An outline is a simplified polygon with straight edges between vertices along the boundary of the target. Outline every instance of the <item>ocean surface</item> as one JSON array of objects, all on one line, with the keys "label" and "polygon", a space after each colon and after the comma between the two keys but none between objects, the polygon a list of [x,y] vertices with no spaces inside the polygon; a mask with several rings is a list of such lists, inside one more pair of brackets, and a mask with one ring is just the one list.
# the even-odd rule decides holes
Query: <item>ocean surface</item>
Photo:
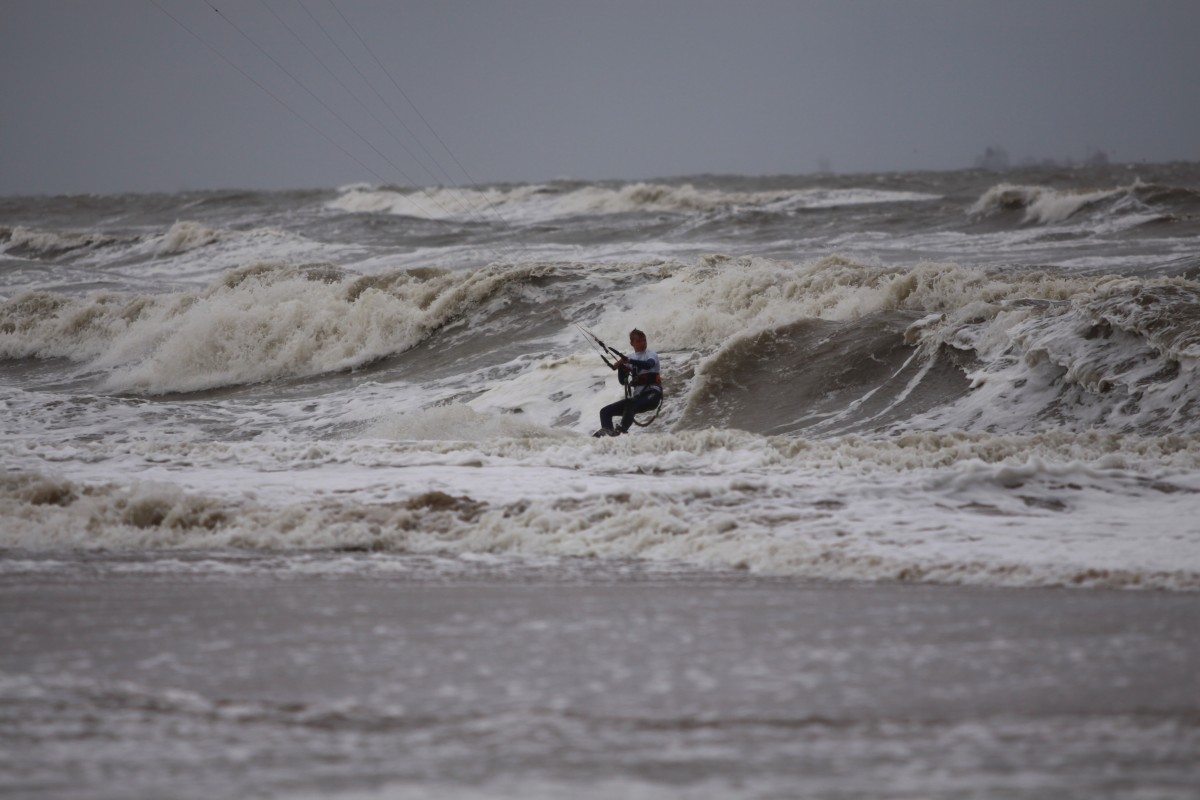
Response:
[{"label": "ocean surface", "polygon": [[[633,638],[684,636],[681,653],[707,634],[694,617],[663,628],[650,617],[760,591],[765,604],[871,598],[952,607],[1138,603],[1130,618],[1161,637],[1140,652],[1162,668],[1194,656],[1200,568],[1200,164],[1134,165],[1024,170],[678,179],[421,189],[358,185],[316,190],[0,198],[0,583],[8,598],[0,627],[14,645],[0,660],[0,737],[17,756],[0,769],[0,790],[30,796],[193,796],[170,776],[192,779],[196,796],[397,796],[850,797],[1196,797],[1200,685],[1174,666],[1114,711],[1099,700],[1041,719],[1033,703],[973,723],[972,707],[878,710],[886,669],[861,674],[840,705],[791,708],[767,691],[738,709],[699,701],[722,682],[698,654],[671,723],[627,716],[655,704],[621,682],[641,648],[627,642],[608,652],[613,710],[600,723],[569,673],[541,666],[546,692],[527,687],[502,704],[475,672],[441,705],[433,678],[380,700],[368,669],[354,687],[204,682],[179,654],[192,635],[170,625],[238,592],[295,626],[285,609],[344,586],[348,613],[390,587],[418,608],[434,594],[460,634],[477,618],[480,638],[525,623],[503,593],[543,588],[563,609],[585,603],[619,640],[615,603],[669,588],[628,613]],[[622,392],[579,326],[621,350],[637,326],[662,358],[665,399],[658,418],[620,438],[592,439],[600,408]],[[136,656],[59,647],[96,626],[119,639],[138,615],[134,594],[156,604],[158,645]],[[264,627],[209,638],[213,648],[339,668],[317,644],[271,650]],[[426,672],[449,674],[494,652],[469,635],[449,653],[415,641]],[[1098,697],[1129,674],[1108,674],[1094,640],[1056,651],[1062,675],[1091,663]],[[1068,781],[1030,744],[1077,739]],[[672,764],[727,759],[730,767],[693,773],[644,763],[650,752]],[[827,641],[828,669],[841,669],[855,649]],[[541,607],[550,627],[579,635],[562,610]],[[269,729],[270,746],[239,731],[243,720]],[[757,665],[782,681],[788,665],[764,656]],[[921,764],[897,782],[879,764]],[[746,645],[717,636],[724,659]],[[399,740],[408,756],[389,761],[386,744]],[[313,635],[339,635],[327,618]]]}]

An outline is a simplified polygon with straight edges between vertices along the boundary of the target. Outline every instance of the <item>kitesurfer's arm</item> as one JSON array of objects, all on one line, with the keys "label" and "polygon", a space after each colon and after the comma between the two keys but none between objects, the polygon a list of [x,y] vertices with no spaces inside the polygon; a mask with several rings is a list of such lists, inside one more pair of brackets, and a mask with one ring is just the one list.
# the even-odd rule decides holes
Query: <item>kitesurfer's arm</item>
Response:
[{"label": "kitesurfer's arm", "polygon": [[627,385],[633,376],[634,372],[627,358],[622,357],[614,367],[618,373],[618,380],[621,385]]},{"label": "kitesurfer's arm", "polygon": [[659,371],[657,359],[651,358],[644,359],[623,357],[617,362],[616,367],[619,371],[619,380],[622,385],[633,385],[638,386],[654,384],[658,382],[657,376]]}]

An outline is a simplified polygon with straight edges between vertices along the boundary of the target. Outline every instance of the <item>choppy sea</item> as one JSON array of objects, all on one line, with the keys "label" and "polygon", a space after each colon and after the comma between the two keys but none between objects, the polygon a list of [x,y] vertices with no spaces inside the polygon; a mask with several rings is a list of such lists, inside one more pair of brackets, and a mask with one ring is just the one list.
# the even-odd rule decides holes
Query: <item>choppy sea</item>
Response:
[{"label": "choppy sea", "polygon": [[[877,586],[924,591],[966,585],[1042,597],[1047,588],[1192,597],[1200,576],[1200,165],[1135,165],[1078,168],[780,177],[705,176],[637,182],[577,182],[415,190],[365,184],[317,190],[0,198],[0,580],[12,587],[69,586],[154,575],[153,587],[215,580],[296,587],[402,580],[407,587],[488,581],[591,586],[595,575],[679,586]],[[340,725],[336,706],[318,721],[247,687],[237,703],[61,664],[47,671],[14,650],[2,667],[0,707],[20,746],[65,748],[90,716],[121,726],[153,707],[204,741],[230,739],[239,715],[327,737]],[[642,328],[662,360],[665,398],[659,417],[621,438],[593,439],[600,407],[620,397],[620,386],[578,329],[581,325],[620,349],[630,328]],[[850,739],[886,751],[904,746],[908,716],[863,734],[820,715],[772,729],[766,739]],[[161,774],[105,772],[104,761],[63,796],[156,794]],[[727,734],[720,711],[712,728],[636,728],[646,750]],[[679,778],[588,772],[619,796],[652,796]],[[5,785],[52,797],[54,766],[27,755]],[[467,704],[461,726],[496,726],[533,751],[546,731],[526,720],[509,728]],[[1195,711],[1148,736],[1197,744]],[[807,796],[894,796],[830,782],[811,785]],[[393,723],[436,751],[440,723]],[[914,782],[910,796],[958,796],[963,784]],[[554,772],[537,790],[554,797],[585,785]],[[353,737],[393,724],[345,711]],[[266,780],[217,788],[270,794],[296,786]],[[521,781],[477,789],[487,770],[470,779],[481,795],[531,792]],[[694,796],[730,796],[705,772]],[[89,709],[58,720],[51,709],[77,702]],[[787,783],[769,782],[756,796],[786,796]],[[372,761],[369,784],[397,777]],[[450,749],[488,736],[457,731]],[[202,768],[179,753],[172,769]],[[32,702],[41,723],[20,722]],[[937,737],[963,734],[944,720]]]}]

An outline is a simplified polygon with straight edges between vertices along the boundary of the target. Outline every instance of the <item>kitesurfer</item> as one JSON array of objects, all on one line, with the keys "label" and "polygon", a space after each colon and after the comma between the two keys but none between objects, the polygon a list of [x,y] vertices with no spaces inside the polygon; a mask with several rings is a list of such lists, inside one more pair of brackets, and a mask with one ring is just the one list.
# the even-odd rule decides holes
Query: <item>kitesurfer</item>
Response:
[{"label": "kitesurfer", "polygon": [[[647,336],[641,330],[635,329],[629,333],[629,342],[635,353],[628,356],[622,356],[610,366],[617,371],[620,383],[626,387],[626,398],[606,406],[600,412],[601,429],[594,436],[616,436],[628,431],[636,414],[657,408],[662,400],[659,356],[648,348]],[[614,428],[613,418],[620,415],[620,426]]]}]

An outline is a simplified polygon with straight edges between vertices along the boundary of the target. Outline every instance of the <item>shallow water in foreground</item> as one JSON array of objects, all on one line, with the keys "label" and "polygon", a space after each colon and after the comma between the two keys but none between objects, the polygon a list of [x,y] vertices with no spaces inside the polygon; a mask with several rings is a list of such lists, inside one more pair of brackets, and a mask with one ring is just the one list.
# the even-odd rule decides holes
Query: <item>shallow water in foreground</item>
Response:
[{"label": "shallow water in foreground", "polygon": [[1195,594],[811,583],[617,563],[564,562],[535,566],[498,559],[473,562],[363,554],[344,557],[371,565],[338,577],[307,576],[193,553],[180,559],[207,566],[186,575],[150,560],[105,555],[5,576],[0,605],[0,719],[9,759],[0,787],[10,797],[646,797],[1028,798],[1193,797],[1200,772],[1199,602]]}]

